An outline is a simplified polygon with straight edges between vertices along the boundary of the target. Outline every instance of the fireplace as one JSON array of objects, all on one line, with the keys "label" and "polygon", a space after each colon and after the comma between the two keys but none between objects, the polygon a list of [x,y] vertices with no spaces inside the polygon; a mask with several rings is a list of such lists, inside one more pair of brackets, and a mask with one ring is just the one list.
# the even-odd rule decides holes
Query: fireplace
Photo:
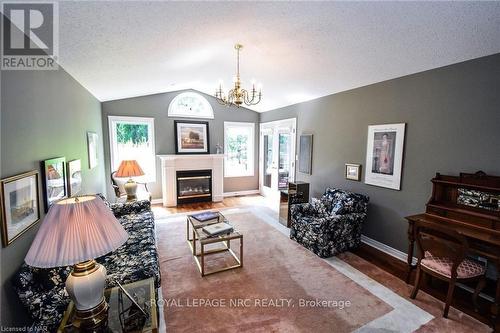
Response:
[{"label": "fireplace", "polygon": [[191,170],[187,171],[176,171],[177,187],[177,204],[212,201],[212,170]]}]

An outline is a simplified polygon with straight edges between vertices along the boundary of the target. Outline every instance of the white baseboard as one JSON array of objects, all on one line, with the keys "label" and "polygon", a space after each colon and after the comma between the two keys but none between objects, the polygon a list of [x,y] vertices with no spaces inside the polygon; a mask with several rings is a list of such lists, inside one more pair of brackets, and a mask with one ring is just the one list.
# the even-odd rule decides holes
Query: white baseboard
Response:
[{"label": "white baseboard", "polygon": [[247,190],[243,191],[227,192],[223,193],[224,198],[225,197],[244,196],[249,195],[260,194],[260,192],[257,188],[256,190]]},{"label": "white baseboard", "polygon": [[[393,257],[406,263],[407,261],[408,255],[405,253],[375,240],[363,235],[361,237],[361,241],[366,244],[375,248],[380,251],[385,253]],[[413,261],[412,259],[413,264],[417,264],[417,258],[413,256]]]},{"label": "white baseboard", "polygon": [[162,204],[163,202],[164,201],[160,198],[158,199],[152,199],[151,202],[152,205],[157,204]]}]

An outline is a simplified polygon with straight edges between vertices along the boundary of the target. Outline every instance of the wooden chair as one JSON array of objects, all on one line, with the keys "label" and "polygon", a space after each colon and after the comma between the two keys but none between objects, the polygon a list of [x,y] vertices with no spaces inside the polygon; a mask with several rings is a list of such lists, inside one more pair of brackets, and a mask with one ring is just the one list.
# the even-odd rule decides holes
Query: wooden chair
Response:
[{"label": "wooden chair", "polygon": [[485,277],[486,267],[477,262],[470,259],[466,258],[469,248],[466,238],[450,228],[438,227],[427,223],[423,221],[419,221],[416,225],[417,231],[416,235],[419,252],[416,277],[414,288],[411,294],[410,298],[415,299],[419,289],[422,277],[424,273],[448,282],[449,285],[443,313],[443,317],[447,318],[456,282],[461,281],[479,280],[473,296],[473,304],[477,311],[477,297],[479,293],[484,287],[486,282]]},{"label": "wooden chair", "polygon": [[[121,198],[123,198],[127,196],[124,189],[123,188],[123,183],[121,187],[120,186],[115,176],[116,172],[116,171],[112,172],[110,177],[111,179],[111,184],[115,193],[116,198],[117,200]],[[151,201],[151,194],[147,186],[147,183],[143,183],[137,182],[138,186],[137,191],[137,198],[140,200],[147,200]]]}]

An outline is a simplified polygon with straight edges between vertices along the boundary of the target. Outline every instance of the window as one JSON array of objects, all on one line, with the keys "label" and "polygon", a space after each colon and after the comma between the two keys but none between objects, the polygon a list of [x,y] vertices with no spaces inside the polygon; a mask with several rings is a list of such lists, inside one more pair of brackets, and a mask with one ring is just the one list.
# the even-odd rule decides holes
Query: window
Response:
[{"label": "window", "polygon": [[139,181],[153,182],[156,181],[155,149],[154,144],[154,118],[126,117],[109,116],[110,147],[111,163],[111,170],[116,172],[122,160],[137,160],[145,174]]},{"label": "window", "polygon": [[224,122],[224,149],[225,153],[224,170],[225,177],[229,177],[254,176],[254,123],[232,122]]},{"label": "window", "polygon": [[191,92],[185,92],[176,96],[169,105],[168,112],[168,117],[177,117],[200,118],[213,119],[214,115],[212,107],[208,101],[201,95],[197,93]]}]

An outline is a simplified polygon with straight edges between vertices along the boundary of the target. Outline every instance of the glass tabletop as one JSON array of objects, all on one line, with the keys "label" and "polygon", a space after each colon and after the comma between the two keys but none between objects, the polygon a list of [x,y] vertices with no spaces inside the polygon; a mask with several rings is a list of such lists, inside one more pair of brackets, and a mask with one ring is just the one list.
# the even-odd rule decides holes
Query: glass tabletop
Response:
[{"label": "glass tabletop", "polygon": [[[102,332],[110,333],[141,332],[157,332],[158,326],[154,285],[154,280],[151,278],[124,285],[123,286],[129,295],[133,297],[137,304],[144,309],[148,316],[144,317],[125,294],[117,287],[106,289],[104,295],[109,305],[107,327],[103,328]],[[62,322],[57,332],[81,332],[78,329],[73,327],[71,323],[75,313],[74,305],[71,301],[66,311]]]}]

